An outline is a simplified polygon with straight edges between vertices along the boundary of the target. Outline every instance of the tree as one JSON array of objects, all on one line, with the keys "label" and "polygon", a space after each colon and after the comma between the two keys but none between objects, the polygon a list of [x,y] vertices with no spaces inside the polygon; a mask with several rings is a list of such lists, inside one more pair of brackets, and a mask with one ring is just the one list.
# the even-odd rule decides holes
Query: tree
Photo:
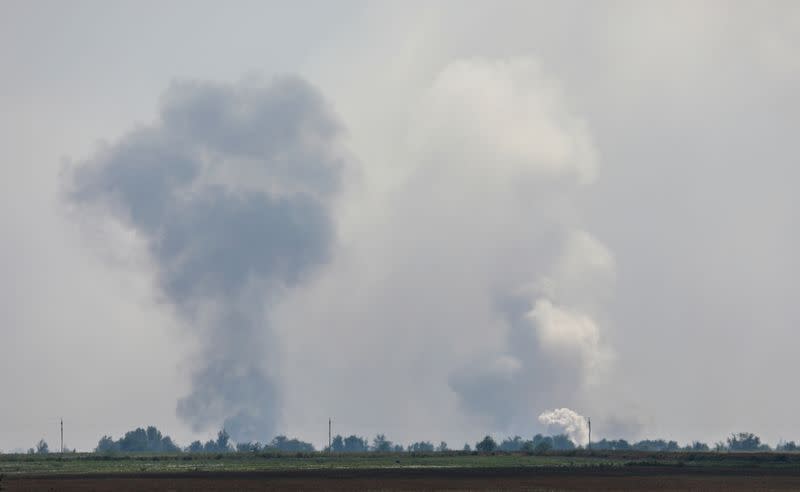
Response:
[{"label": "tree", "polygon": [[541,434],[536,434],[533,439],[532,442],[533,451],[536,453],[541,453],[546,452],[553,449],[553,438],[549,436],[544,436]]},{"label": "tree", "polygon": [[569,438],[566,434],[560,434],[552,436],[552,441],[553,449],[561,451],[570,450],[574,450],[576,446]]},{"label": "tree", "polygon": [[238,443],[237,442],[236,449],[239,452],[257,452],[261,451],[262,447],[260,442],[254,442],[246,441],[248,442]]},{"label": "tree", "polygon": [[156,443],[160,443],[163,438],[162,434],[156,427],[152,426],[148,426],[145,432],[147,441],[149,447],[153,447]]},{"label": "tree", "polygon": [[534,448],[533,452],[537,454],[541,454],[549,452],[553,449],[552,444],[552,440],[544,440],[538,443]]},{"label": "tree", "polygon": [[448,451],[448,446],[446,442],[445,441],[441,441],[438,446],[437,445],[436,451],[440,452],[444,452]]},{"label": "tree", "polygon": [[279,435],[274,437],[270,444],[267,445],[268,448],[279,450],[283,450],[287,447],[286,443],[290,440],[284,435]]},{"label": "tree", "polygon": [[428,453],[433,452],[435,448],[433,444],[427,441],[419,441],[421,442],[416,442],[408,446],[408,451],[418,453]]},{"label": "tree", "polygon": [[36,453],[39,454],[47,454],[49,453],[49,449],[48,445],[44,439],[41,439],[36,445]]},{"label": "tree", "polygon": [[137,428],[128,432],[119,440],[119,447],[121,451],[130,452],[141,452],[148,451],[147,438],[147,432],[141,428]]},{"label": "tree", "polygon": [[99,441],[95,449],[95,453],[109,453],[119,451],[118,443],[115,442],[111,436],[104,435]]},{"label": "tree", "polygon": [[692,443],[687,445],[683,450],[689,451],[702,452],[706,452],[710,450],[709,446],[707,444],[697,441],[693,441]]},{"label": "tree", "polygon": [[791,452],[800,450],[800,446],[798,446],[794,441],[790,441],[788,442],[780,443],[776,446],[776,450],[779,451],[787,451]]},{"label": "tree", "polygon": [[274,438],[271,443],[265,446],[264,449],[272,449],[284,452],[312,452],[315,450],[313,445],[311,443],[303,442],[296,438],[289,439],[284,435],[279,435]]},{"label": "tree", "polygon": [[471,448],[469,444],[467,443],[465,443],[464,447],[462,449],[463,452],[471,452]]},{"label": "tree", "polygon": [[368,451],[368,444],[366,439],[353,435],[351,435],[344,439],[344,443],[343,452],[364,452]]},{"label": "tree", "polygon": [[181,450],[179,446],[172,441],[171,437],[167,436],[163,436],[160,446],[160,450],[163,452],[180,452]]},{"label": "tree", "polygon": [[336,435],[333,439],[331,445],[331,450],[335,452],[343,452],[344,450],[344,441],[341,435]]},{"label": "tree", "polygon": [[202,452],[204,450],[202,442],[198,440],[197,440],[193,442],[186,448],[186,451],[194,453]]},{"label": "tree", "polygon": [[231,451],[230,436],[225,429],[220,429],[222,430],[218,431],[216,445],[218,451]]},{"label": "tree", "polygon": [[731,435],[731,437],[727,438],[727,447],[729,451],[756,451],[762,448],[760,438],[752,433],[740,432],[740,433]]},{"label": "tree", "polygon": [[626,450],[631,449],[631,445],[627,441],[623,439],[615,440],[609,440],[605,439],[592,443],[592,448],[596,450]]},{"label": "tree", "polygon": [[393,446],[391,441],[387,440],[384,434],[377,434],[373,440],[372,450],[378,452],[390,452]]},{"label": "tree", "polygon": [[658,439],[656,440],[642,440],[632,445],[632,448],[636,450],[649,451],[662,452],[666,451],[670,452],[679,450],[680,448],[676,441],[670,441],[668,442],[663,439]]},{"label": "tree", "polygon": [[497,444],[491,436],[486,435],[482,441],[476,443],[476,450],[483,453],[487,453],[494,452],[497,448]]},{"label": "tree", "polygon": [[217,440],[210,440],[205,443],[204,448],[204,452],[215,452],[219,453],[232,451],[233,448],[230,442],[230,437],[226,430],[224,429],[218,431]]},{"label": "tree", "polygon": [[175,444],[169,436],[163,436],[161,432],[154,426],[150,426],[145,429],[138,428],[128,432],[116,442],[109,436],[103,436],[98,443],[95,451],[102,452],[110,452],[114,451],[131,452],[180,452],[180,448]]},{"label": "tree", "polygon": [[499,450],[509,452],[520,451],[524,443],[520,436],[515,436],[512,438],[507,438],[503,440],[499,446]]}]

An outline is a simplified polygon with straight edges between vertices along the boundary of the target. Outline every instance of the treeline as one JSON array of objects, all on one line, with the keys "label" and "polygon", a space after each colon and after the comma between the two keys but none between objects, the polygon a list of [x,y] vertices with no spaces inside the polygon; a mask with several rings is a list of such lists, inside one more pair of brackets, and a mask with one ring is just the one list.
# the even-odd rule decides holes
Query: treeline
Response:
[{"label": "treeline", "polygon": [[767,444],[762,442],[760,438],[752,433],[743,432],[733,434],[724,441],[720,441],[711,446],[705,443],[695,441],[682,447],[675,441],[655,440],[646,440],[630,443],[624,439],[614,440],[603,440],[591,444],[592,449],[599,450],[624,450],[663,452],[695,451],[740,452],[776,451],[787,452],[800,451],[800,445],[792,441],[778,443],[774,449]]},{"label": "treeline", "polygon": [[219,431],[216,438],[205,442],[195,441],[185,448],[178,447],[169,436],[165,436],[156,428],[151,426],[144,429],[140,428],[127,432],[125,436],[116,441],[109,436],[103,436],[96,447],[94,452],[101,453],[128,452],[154,452],[169,453],[182,452],[195,453],[256,452],[268,451],[291,452],[312,452],[316,450],[312,444],[295,439],[290,439],[285,436],[277,436],[270,443],[264,444],[257,442],[233,443],[228,433],[224,429]]},{"label": "treeline", "polygon": [[[224,429],[219,431],[216,438],[205,442],[195,441],[183,448],[178,445],[168,436],[163,435],[155,426],[133,429],[117,440],[105,435],[100,439],[94,451],[98,453],[134,452],[139,453],[214,453],[241,452],[262,453],[266,452],[309,453],[317,451],[311,443],[281,435],[277,436],[267,443],[253,442],[234,443]],[[456,451],[485,453],[500,452],[522,452],[533,454],[576,450],[585,448],[576,444],[565,434],[546,436],[538,434],[531,439],[525,439],[520,436],[507,437],[498,443],[489,434],[473,445],[465,444],[462,448],[451,449],[444,441],[434,444],[429,441],[417,441],[406,446],[391,441],[383,434],[378,434],[371,441],[356,435],[344,436],[336,435],[322,451],[339,453],[394,452],[427,453]],[[751,452],[768,451],[791,452],[800,451],[800,446],[795,441],[781,442],[773,449],[753,433],[742,432],[730,436],[724,441],[717,442],[713,446],[697,441],[681,447],[676,441],[654,440],[648,439],[632,442],[622,439],[613,440],[603,439],[591,443],[591,450],[616,451],[680,452]],[[28,453],[45,454],[50,452],[48,445],[42,438]]]},{"label": "treeline", "polygon": [[104,435],[99,441],[95,451],[100,453],[123,452],[138,452],[171,453],[181,451],[181,448],[175,444],[169,436],[163,436],[161,432],[154,426],[150,426],[145,429],[140,428],[127,432],[124,436],[118,440],[114,441],[112,437]]}]

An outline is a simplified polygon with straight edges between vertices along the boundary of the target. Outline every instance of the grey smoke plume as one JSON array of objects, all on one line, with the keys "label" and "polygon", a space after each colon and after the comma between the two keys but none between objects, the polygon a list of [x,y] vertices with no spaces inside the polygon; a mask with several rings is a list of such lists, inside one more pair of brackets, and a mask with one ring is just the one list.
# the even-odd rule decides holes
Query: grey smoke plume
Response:
[{"label": "grey smoke plume", "polygon": [[249,80],[233,85],[200,82],[174,83],[163,96],[159,122],[127,134],[80,165],[71,175],[68,198],[84,210],[93,210],[135,231],[147,246],[161,293],[197,336],[201,349],[193,374],[191,393],[178,401],[177,413],[197,430],[223,424],[235,440],[265,439],[273,434],[281,406],[275,376],[279,363],[266,312],[285,289],[302,282],[327,260],[335,236],[329,204],[336,194],[344,161],[338,143],[339,125],[316,89],[299,79],[286,77],[267,85]]}]

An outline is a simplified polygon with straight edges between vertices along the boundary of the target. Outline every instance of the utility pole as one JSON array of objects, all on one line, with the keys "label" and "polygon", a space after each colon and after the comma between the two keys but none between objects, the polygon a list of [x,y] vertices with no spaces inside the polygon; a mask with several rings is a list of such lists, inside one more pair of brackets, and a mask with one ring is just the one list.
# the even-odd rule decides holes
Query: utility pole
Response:
[{"label": "utility pole", "polygon": [[61,443],[60,450],[61,448],[61,452],[62,456],[64,452],[63,433],[63,417],[60,421],[60,427]]},{"label": "utility pole", "polygon": [[590,417],[587,417],[588,429],[589,434],[589,438],[588,449],[591,450],[591,421]]},{"label": "utility pole", "polygon": [[328,447],[329,453],[332,452],[331,444],[331,418],[329,418],[329,445]]}]

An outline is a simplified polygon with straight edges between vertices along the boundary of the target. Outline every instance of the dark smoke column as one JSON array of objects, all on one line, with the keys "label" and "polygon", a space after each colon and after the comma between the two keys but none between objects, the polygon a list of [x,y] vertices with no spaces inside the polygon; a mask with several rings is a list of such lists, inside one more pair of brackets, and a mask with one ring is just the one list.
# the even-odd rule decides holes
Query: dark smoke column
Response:
[{"label": "dark smoke column", "polygon": [[344,162],[337,140],[341,129],[318,92],[298,78],[282,78],[268,85],[249,82],[232,85],[197,82],[173,84],[163,96],[159,122],[131,132],[78,166],[70,176],[67,197],[85,212],[98,213],[136,231],[146,241],[162,294],[200,341],[202,349],[193,372],[192,393],[178,401],[177,413],[197,430],[224,425],[235,440],[271,438],[280,410],[280,397],[275,375],[279,370],[279,350],[272,339],[268,319],[268,307],[287,289],[304,281],[327,261],[335,238],[331,210]]}]

